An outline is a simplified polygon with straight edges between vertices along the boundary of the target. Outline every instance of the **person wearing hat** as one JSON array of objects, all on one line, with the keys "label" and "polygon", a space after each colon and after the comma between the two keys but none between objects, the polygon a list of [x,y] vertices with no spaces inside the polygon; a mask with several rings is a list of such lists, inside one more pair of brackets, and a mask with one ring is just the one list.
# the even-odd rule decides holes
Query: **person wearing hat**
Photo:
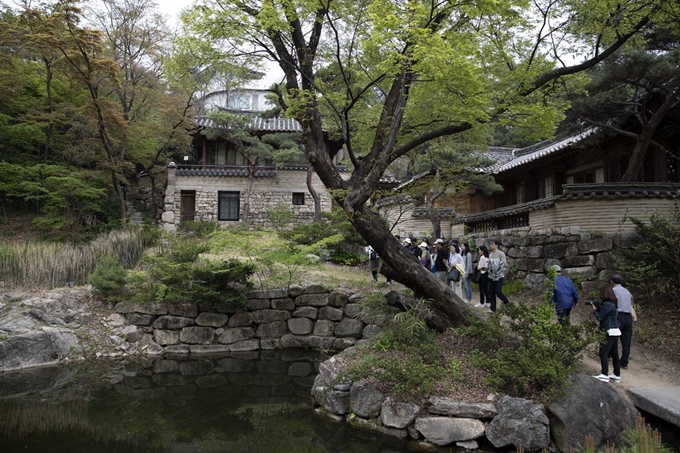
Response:
[{"label": "person wearing hat", "polygon": [[429,251],[429,247],[427,243],[423,241],[418,247],[421,251],[420,260],[421,264],[427,269],[430,270],[432,265],[430,252]]},{"label": "person wearing hat", "polygon": [[559,323],[564,325],[568,322],[572,308],[579,302],[578,293],[572,281],[567,277],[562,275],[562,268],[558,265],[553,266],[556,272],[556,277],[554,283],[554,288],[550,303],[554,304]]}]

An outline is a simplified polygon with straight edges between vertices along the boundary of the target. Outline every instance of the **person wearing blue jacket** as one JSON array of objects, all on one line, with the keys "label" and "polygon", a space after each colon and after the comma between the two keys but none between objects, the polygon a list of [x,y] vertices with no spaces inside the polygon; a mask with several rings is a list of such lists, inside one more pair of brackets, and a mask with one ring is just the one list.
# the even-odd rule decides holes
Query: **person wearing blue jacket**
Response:
[{"label": "person wearing blue jacket", "polygon": [[554,268],[557,274],[554,283],[554,289],[551,301],[555,308],[559,323],[564,325],[569,321],[570,313],[573,307],[579,302],[578,293],[573,283],[569,278],[561,275],[562,268],[555,264]]}]

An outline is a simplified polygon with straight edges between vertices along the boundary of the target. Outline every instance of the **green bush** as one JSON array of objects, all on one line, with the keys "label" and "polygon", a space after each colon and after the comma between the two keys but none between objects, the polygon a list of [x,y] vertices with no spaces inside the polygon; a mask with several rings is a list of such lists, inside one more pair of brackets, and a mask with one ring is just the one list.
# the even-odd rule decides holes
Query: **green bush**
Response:
[{"label": "green bush", "polygon": [[[398,312],[392,307],[386,306],[383,295],[373,295],[362,300],[363,315],[368,322],[384,325],[384,329],[370,345],[365,346],[361,360],[355,362],[340,374],[340,379],[354,381],[370,376],[391,387],[395,394],[407,396],[423,396],[432,392],[436,385],[451,379],[461,379],[460,367],[452,362],[447,362],[437,340],[436,332],[428,328],[425,322],[420,315],[421,311],[417,305],[404,312]],[[395,355],[388,352],[398,354],[399,359],[395,361]]]},{"label": "green bush", "polygon": [[292,223],[295,218],[295,214],[289,205],[283,203],[279,203],[266,211],[267,218],[274,228],[278,231],[282,230]]},{"label": "green bush", "polygon": [[336,248],[331,251],[329,255],[329,260],[334,263],[350,266],[355,266],[361,263],[361,258],[357,254],[344,250],[340,248]]},{"label": "green bush", "polygon": [[668,215],[664,215],[657,212],[652,213],[646,221],[636,218],[630,218],[635,226],[637,237],[636,241],[631,248],[623,251],[622,260],[619,264],[619,269],[625,276],[627,284],[648,294],[666,293],[676,296],[680,293],[680,289],[677,284],[680,279],[680,207],[676,201],[673,211]]},{"label": "green bush", "polygon": [[524,397],[537,396],[548,399],[561,395],[565,388],[566,377],[579,363],[582,355],[588,345],[596,341],[600,336],[594,322],[587,322],[581,325],[573,325],[568,323],[564,326],[556,322],[554,307],[547,303],[532,307],[520,302],[516,302],[509,304],[503,304],[498,313],[511,319],[508,325],[501,324],[498,315],[492,315],[491,320],[487,322],[476,320],[463,333],[477,339],[479,348],[470,360],[473,365],[489,372],[484,382],[491,387],[514,396]]},{"label": "green bush", "polygon": [[194,221],[183,221],[179,223],[178,228],[178,232],[183,235],[202,237],[208,236],[212,233],[220,229],[220,225],[216,222],[203,220],[196,220]]},{"label": "green bush", "polygon": [[280,237],[290,241],[296,245],[310,245],[315,243],[334,234],[328,222],[322,221],[321,221],[303,225],[299,225],[287,231],[281,231],[278,233]]},{"label": "green bush", "polygon": [[242,293],[253,286],[250,278],[254,272],[254,265],[234,259],[228,260],[216,260],[200,256],[211,248],[207,242],[197,237],[173,237],[165,239],[165,245],[155,254],[145,258],[143,262],[146,271],[131,273],[130,284],[134,300],[139,303],[160,302],[172,303],[189,302],[224,303],[239,306],[245,306],[246,300]]},{"label": "green bush", "polygon": [[106,298],[120,294],[125,287],[126,281],[126,271],[117,259],[110,256],[106,256],[101,259],[97,265],[94,271],[90,276],[89,281],[93,286],[96,292],[100,295]]}]

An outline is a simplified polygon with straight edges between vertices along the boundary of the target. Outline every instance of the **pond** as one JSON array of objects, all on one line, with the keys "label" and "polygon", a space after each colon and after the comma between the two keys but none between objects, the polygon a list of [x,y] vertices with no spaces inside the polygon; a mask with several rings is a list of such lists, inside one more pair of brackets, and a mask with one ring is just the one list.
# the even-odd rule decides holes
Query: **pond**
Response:
[{"label": "pond", "polygon": [[0,452],[26,452],[76,453],[81,452],[264,452],[408,452],[405,441],[378,439],[368,431],[350,429],[343,423],[332,423],[313,414],[310,392],[320,362],[325,359],[321,354],[304,351],[284,350],[234,354],[189,360],[185,358],[140,359],[111,362],[98,361],[0,374]]},{"label": "pond", "polygon": [[[412,451],[407,441],[383,437],[368,431],[350,428],[344,423],[334,423],[314,415],[310,394],[319,363],[326,358],[320,353],[296,350],[239,353],[190,359],[184,357],[138,358],[115,361],[93,361],[57,367],[38,368],[0,374],[0,452],[103,453],[174,452],[178,453],[203,452],[396,453]],[[664,441],[677,449],[679,442],[676,428],[647,414],[648,420],[656,428],[661,430]],[[456,450],[447,448],[437,450],[449,452]],[[482,450],[491,451],[489,444]]]}]

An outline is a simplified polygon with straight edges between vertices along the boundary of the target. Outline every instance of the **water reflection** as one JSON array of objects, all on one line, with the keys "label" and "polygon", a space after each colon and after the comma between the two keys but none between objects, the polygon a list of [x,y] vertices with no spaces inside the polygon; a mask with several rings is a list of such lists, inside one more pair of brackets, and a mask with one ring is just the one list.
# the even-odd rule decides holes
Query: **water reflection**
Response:
[{"label": "water reflection", "polygon": [[0,445],[3,452],[174,452],[394,452],[407,451],[403,442],[380,441],[365,432],[349,431],[345,424],[332,424],[313,416],[310,400],[310,389],[323,356],[305,351],[283,350],[194,359],[169,358],[107,363],[99,362],[0,374]]}]

